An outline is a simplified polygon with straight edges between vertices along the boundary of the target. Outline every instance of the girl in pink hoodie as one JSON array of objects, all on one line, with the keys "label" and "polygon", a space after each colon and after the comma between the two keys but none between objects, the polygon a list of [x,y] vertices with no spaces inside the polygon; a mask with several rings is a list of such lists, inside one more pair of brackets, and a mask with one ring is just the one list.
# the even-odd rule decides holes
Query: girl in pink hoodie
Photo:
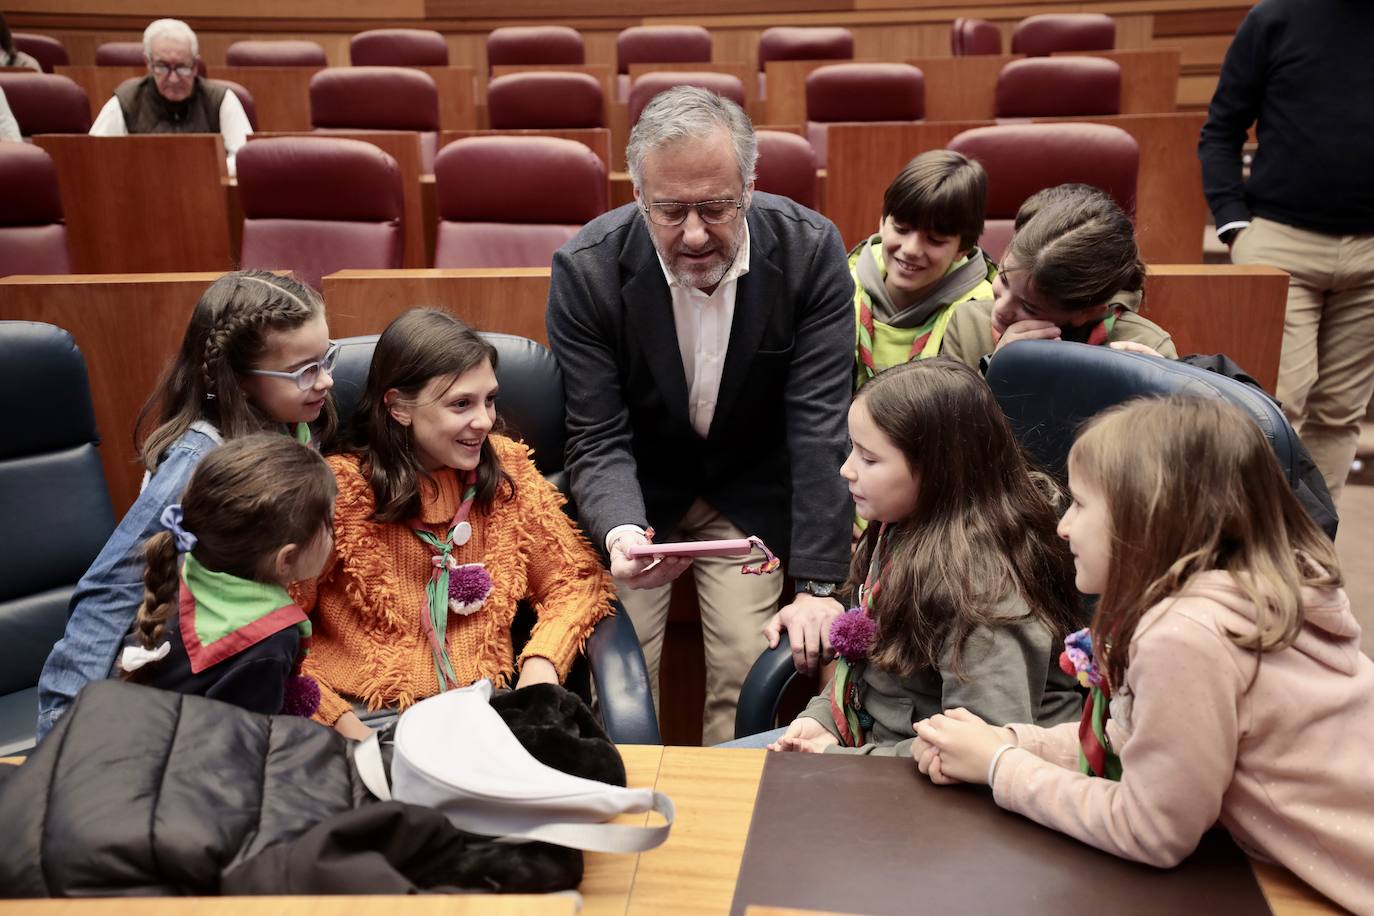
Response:
[{"label": "girl in pink hoodie", "polygon": [[920,770],[937,783],[989,783],[998,804],[1113,854],[1167,868],[1181,861],[1218,820],[1252,856],[1277,862],[1344,907],[1374,914],[1374,663],[1360,651],[1360,627],[1349,610],[1335,550],[1295,500],[1266,439],[1246,414],[1222,401],[1187,397],[1135,402],[1097,416],[1076,441],[1068,462],[1073,503],[1058,527],[1075,557],[1076,585],[1085,593],[1102,595],[1090,628],[1068,639],[1066,659],[1092,689],[1082,725],[992,727],[963,709],[950,710],[919,723],[912,752]]}]

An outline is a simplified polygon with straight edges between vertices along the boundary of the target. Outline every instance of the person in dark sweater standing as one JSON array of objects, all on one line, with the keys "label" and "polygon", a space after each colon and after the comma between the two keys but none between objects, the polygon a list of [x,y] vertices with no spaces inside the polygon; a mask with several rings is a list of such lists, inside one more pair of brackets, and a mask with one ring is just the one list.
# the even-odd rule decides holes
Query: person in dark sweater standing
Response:
[{"label": "person in dark sweater standing", "polygon": [[[1270,264],[1291,274],[1277,395],[1322,473],[1333,500],[1337,500],[1356,451],[1360,422],[1374,393],[1374,170],[1374,59],[1367,51],[1368,37],[1374,34],[1374,5],[1360,0],[1260,0],[1243,20],[1227,53],[1199,145],[1204,188],[1221,237],[1236,264]],[[1250,125],[1255,124],[1259,146],[1248,181],[1242,181],[1241,152]]]}]

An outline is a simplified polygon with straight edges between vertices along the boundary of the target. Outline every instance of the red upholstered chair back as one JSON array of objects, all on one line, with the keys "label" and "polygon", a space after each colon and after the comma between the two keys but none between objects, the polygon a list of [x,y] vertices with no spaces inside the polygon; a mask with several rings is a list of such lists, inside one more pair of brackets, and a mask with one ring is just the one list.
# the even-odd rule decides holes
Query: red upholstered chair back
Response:
[{"label": "red upholstered chair back", "polygon": [[435,267],[548,267],[554,252],[588,222],[608,209],[607,175],[602,161],[587,146],[570,140],[547,137],[470,137],[448,144],[437,155],[435,165],[436,199],[440,219],[436,240]]},{"label": "red upholstered chair back", "polygon": [[1115,115],[1120,112],[1121,84],[1120,66],[1110,59],[1089,57],[1036,57],[1009,62],[999,73],[996,91],[996,117],[1004,118],[1054,117]]},{"label": "red upholstered chair back", "polygon": [[69,64],[68,52],[62,42],[52,37],[43,34],[13,32],[12,37],[16,50],[26,53],[35,58],[45,73],[52,73],[55,66]]},{"label": "red upholstered chair back", "polygon": [[814,150],[806,139],[797,134],[770,130],[759,130],[756,134],[758,146],[755,186],[756,190],[785,196],[806,207],[817,209],[817,176]]},{"label": "red upholstered chair back", "polygon": [[699,26],[680,25],[676,26],[639,26],[627,28],[620,32],[617,38],[617,73],[628,74],[630,65],[640,63],[654,64],[661,63],[710,62],[712,53],[711,37],[709,31]]},{"label": "red upholstered chair back", "polygon": [[960,17],[954,20],[951,31],[951,51],[956,56],[983,55],[997,55],[1002,53],[1002,38],[1000,29],[993,23],[986,20]]},{"label": "red upholstered chair back", "polygon": [[89,103],[85,91],[75,82],[63,75],[8,72],[0,74],[0,85],[23,136],[30,136],[41,133],[87,133],[91,124]]},{"label": "red upholstered chair back", "polygon": [[313,74],[310,83],[311,118],[313,128],[320,130],[412,130],[420,132],[423,170],[431,171],[439,126],[439,108],[437,87],[432,77],[420,70],[389,66],[353,66],[325,69]]},{"label": "red upholstered chair back", "polygon": [[[127,42],[105,42],[96,49],[96,66],[124,66],[145,67],[147,63],[141,41]],[[203,76],[207,74],[206,64],[202,58],[196,57],[196,67],[198,75]]]},{"label": "red upholstered chair back", "polygon": [[243,268],[290,269],[303,281],[320,290],[322,277],[343,268],[391,269],[401,267],[403,252],[403,199],[400,172],[394,159],[371,144],[349,139],[323,137],[254,139],[241,149],[237,158],[238,184],[244,217],[241,260]]},{"label": "red upholstered chair back", "polygon": [[[239,100],[243,108],[251,126],[254,130],[258,129],[256,104],[254,98],[247,88],[236,82],[225,80],[214,80],[210,81],[224,86],[234,93]],[[139,82],[143,77],[138,77],[123,81],[118,88],[122,89],[131,84]]]},{"label": "red upholstered chair back", "polygon": [[0,142],[0,200],[5,202],[0,208],[0,277],[15,274],[65,274],[71,272],[70,260],[56,170],[48,154],[41,148],[28,144]]},{"label": "red upholstered chair back", "polygon": [[818,167],[824,167],[826,160],[826,124],[846,122],[902,122],[920,120],[924,115],[924,77],[921,70],[908,64],[892,63],[843,63],[821,67],[811,72],[806,79],[807,135],[816,151]]},{"label": "red upholstered chair back", "polygon": [[854,56],[852,33],[847,29],[839,27],[795,27],[785,26],[766,29],[761,36],[758,47],[759,70],[764,70],[766,62],[774,60],[852,60]]},{"label": "red upholstered chair back", "polygon": [[582,36],[577,30],[563,26],[499,27],[488,34],[487,53],[489,66],[581,65],[585,63],[585,51]]},{"label": "red upholstered chair back", "polygon": [[416,29],[379,29],[357,33],[350,39],[350,63],[355,66],[447,66],[449,62],[448,46],[442,35],[436,31]]},{"label": "red upholstered chair back", "polygon": [[515,129],[543,129],[598,128],[605,126],[605,112],[603,91],[597,79],[586,73],[551,71],[530,71],[503,75],[491,80],[488,87],[488,109],[491,128],[496,130]]},{"label": "red upholstered chair back", "polygon": [[744,108],[745,103],[744,88],[739,78],[729,74],[687,71],[663,71],[642,74],[632,84],[628,98],[629,122],[631,128],[636,124],[644,108],[660,93],[678,86],[693,86],[705,89],[730,100]]},{"label": "red upholstered chair back", "polygon": [[1109,16],[1098,13],[1075,14],[1043,14],[1031,16],[1021,21],[1014,30],[1011,42],[1011,53],[1032,56],[1045,56],[1056,52],[1113,50],[1115,43],[1115,21]]},{"label": "red upholstered chair back", "polygon": [[302,40],[248,40],[234,42],[227,48],[226,61],[227,66],[261,66],[276,67],[299,66],[328,66],[324,49],[317,42]]},{"label": "red upholstered chair back", "polygon": [[1011,236],[1015,214],[1025,199],[1039,190],[1071,182],[1087,183],[1108,192],[1128,215],[1134,215],[1139,157],[1138,145],[1131,135],[1115,126],[1087,123],[997,125],[965,131],[952,139],[948,147],[980,162],[988,173],[987,219],[980,245],[991,258],[999,260]]}]

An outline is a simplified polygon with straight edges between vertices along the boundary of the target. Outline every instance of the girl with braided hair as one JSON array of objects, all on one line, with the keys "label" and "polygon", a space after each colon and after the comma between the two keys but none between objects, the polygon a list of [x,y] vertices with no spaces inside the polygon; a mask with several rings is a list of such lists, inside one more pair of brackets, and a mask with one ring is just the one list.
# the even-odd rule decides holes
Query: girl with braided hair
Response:
[{"label": "girl with braided hair", "polygon": [[311,679],[297,676],[312,630],[306,614],[287,594],[286,584],[318,576],[332,548],[333,476],[320,453],[287,437],[260,433],[235,439],[211,450],[195,469],[180,504],[169,505],[160,518],[163,529],[146,542],[146,595],[117,663],[121,676],[153,687],[216,699],[264,714],[312,715],[319,704],[319,688]]},{"label": "girl with braided hair", "polygon": [[210,285],[196,304],[180,349],[138,417],[134,436],[147,472],[141,493],[75,589],[71,599],[66,630],[49,655],[40,678],[37,736],[40,741],[86,683],[109,676],[115,657],[143,599],[143,542],[161,530],[159,520],[168,506],[176,502],[201,457],[218,443],[256,432],[279,431],[306,443],[332,435],[335,418],[330,392],[337,349],[330,341],[322,301],[314,291],[292,279],[261,271],[230,272]]}]

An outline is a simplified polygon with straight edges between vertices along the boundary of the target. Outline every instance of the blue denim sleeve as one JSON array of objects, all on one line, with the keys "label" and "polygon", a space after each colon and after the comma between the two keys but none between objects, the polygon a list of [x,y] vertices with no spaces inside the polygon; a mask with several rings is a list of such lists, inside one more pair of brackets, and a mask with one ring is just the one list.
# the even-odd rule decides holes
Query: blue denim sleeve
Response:
[{"label": "blue denim sleeve", "polygon": [[78,584],[71,600],[64,635],[54,646],[41,672],[38,688],[39,712],[36,737],[40,742],[87,682],[108,677],[120,645],[132,624],[143,597],[143,542],[161,528],[160,517],[165,507],[178,500],[192,471],[212,441],[198,433],[190,432],[171,447],[158,468]]}]

